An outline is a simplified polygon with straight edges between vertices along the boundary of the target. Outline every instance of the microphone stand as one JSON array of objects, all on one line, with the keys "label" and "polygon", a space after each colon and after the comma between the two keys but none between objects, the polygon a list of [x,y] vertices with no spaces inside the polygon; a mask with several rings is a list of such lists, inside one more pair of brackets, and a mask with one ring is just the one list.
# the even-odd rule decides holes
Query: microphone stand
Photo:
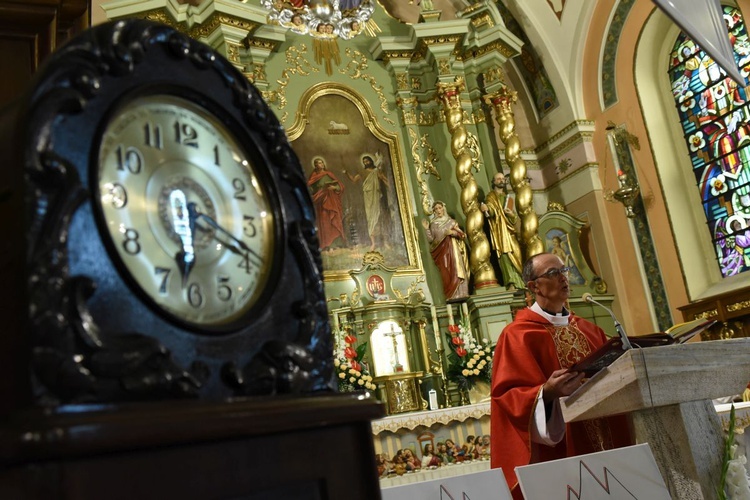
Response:
[{"label": "microphone stand", "polygon": [[593,299],[590,293],[586,293],[582,297],[584,301],[588,302],[593,303],[603,308],[608,311],[614,322],[615,329],[621,338],[623,345],[623,350],[627,350],[632,349],[632,345],[624,329],[616,317],[612,310],[604,305]]}]

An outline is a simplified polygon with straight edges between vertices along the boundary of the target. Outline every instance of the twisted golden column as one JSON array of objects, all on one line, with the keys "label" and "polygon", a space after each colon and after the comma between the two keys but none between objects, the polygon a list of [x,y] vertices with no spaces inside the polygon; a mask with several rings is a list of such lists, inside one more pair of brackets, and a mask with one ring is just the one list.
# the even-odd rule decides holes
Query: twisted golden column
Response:
[{"label": "twisted golden column", "polygon": [[517,92],[503,88],[502,90],[486,95],[483,101],[494,108],[499,126],[500,137],[505,146],[505,158],[510,168],[510,176],[511,186],[516,196],[516,209],[521,221],[521,242],[524,254],[524,260],[534,255],[544,252],[544,246],[538,235],[538,219],[533,207],[533,200],[531,187],[527,180],[527,171],[525,162],[520,156],[520,145],[519,138],[515,130],[515,120],[511,105],[517,101]]},{"label": "twisted golden column", "polygon": [[468,144],[468,134],[463,124],[463,111],[460,105],[460,93],[464,87],[463,79],[457,77],[454,83],[437,83],[438,95],[442,101],[446,123],[451,136],[451,152],[456,162],[456,177],[461,188],[461,204],[466,220],[466,231],[469,239],[470,249],[470,265],[475,289],[479,289],[498,286],[494,271],[490,263],[491,248],[483,229],[484,218],[479,207],[477,194],[478,190],[477,184],[471,172],[472,164],[472,157]]}]

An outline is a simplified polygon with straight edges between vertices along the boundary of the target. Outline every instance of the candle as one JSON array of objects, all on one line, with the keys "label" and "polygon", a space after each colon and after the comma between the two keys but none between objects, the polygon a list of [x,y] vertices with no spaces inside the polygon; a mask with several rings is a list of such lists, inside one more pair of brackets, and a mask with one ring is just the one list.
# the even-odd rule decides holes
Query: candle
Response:
[{"label": "candle", "polygon": [[441,337],[437,315],[436,309],[434,305],[430,306],[433,325],[434,336],[435,336],[436,349],[439,350],[442,348]]},{"label": "candle", "polygon": [[454,322],[452,310],[452,306],[449,304],[447,304],[448,320],[448,324],[453,326]]},{"label": "candle", "polygon": [[429,406],[430,410],[437,410],[439,407],[436,390],[432,389],[428,391],[429,397]]},{"label": "candle", "polygon": [[467,303],[463,302],[461,306],[462,310],[462,317],[465,323],[466,327],[466,332],[467,340],[473,341],[473,335],[471,331],[470,321],[469,316]]},{"label": "candle", "polygon": [[339,331],[339,321],[338,314],[335,312],[333,312],[333,321],[334,331],[337,332]]}]

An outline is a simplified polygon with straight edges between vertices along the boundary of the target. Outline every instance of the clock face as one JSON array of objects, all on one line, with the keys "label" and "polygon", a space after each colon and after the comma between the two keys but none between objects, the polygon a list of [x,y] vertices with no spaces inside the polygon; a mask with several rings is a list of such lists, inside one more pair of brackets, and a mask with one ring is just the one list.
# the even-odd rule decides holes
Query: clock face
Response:
[{"label": "clock face", "polygon": [[228,128],[204,108],[182,98],[166,95],[154,95],[130,100],[116,111],[104,129],[99,149],[96,199],[106,232],[128,279],[160,310],[179,322],[211,329],[229,328],[256,303],[267,283],[274,253],[274,219],[270,201],[250,159]]}]

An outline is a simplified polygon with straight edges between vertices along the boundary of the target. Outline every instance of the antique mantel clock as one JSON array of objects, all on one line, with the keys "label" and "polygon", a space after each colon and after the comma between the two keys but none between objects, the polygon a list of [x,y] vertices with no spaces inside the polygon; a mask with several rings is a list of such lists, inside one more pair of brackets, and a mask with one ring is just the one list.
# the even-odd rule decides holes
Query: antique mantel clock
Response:
[{"label": "antique mantel clock", "polygon": [[[282,128],[257,91],[231,64],[209,48],[166,26],[138,20],[106,24],[87,31],[54,54],[39,73],[27,97],[3,115],[4,137],[14,137],[5,167],[13,171],[8,206],[23,209],[25,238],[24,267],[24,308],[29,312],[22,343],[30,342],[31,398],[36,402],[65,403],[160,399],[167,397],[220,399],[243,395],[314,392],[332,390],[331,343],[321,277],[321,267],[313,211],[302,170]],[[16,378],[24,376],[21,361],[13,361]]]}]

